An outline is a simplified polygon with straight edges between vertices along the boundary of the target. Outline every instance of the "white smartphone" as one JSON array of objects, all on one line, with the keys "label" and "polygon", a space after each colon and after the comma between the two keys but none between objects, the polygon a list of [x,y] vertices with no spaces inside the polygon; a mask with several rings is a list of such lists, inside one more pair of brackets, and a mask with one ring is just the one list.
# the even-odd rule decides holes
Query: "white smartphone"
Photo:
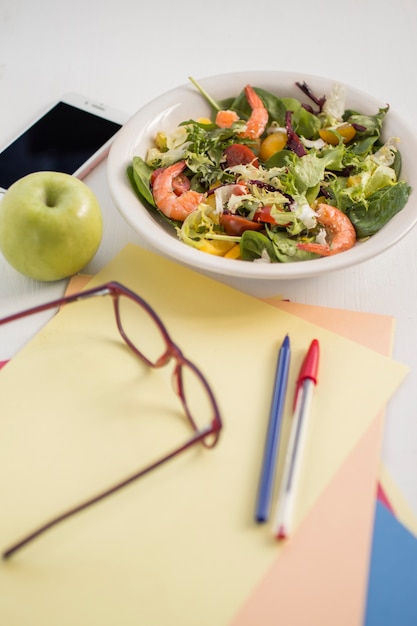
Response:
[{"label": "white smartphone", "polygon": [[27,127],[15,138],[0,150],[0,192],[3,193],[18,179],[32,172],[49,170],[64,172],[82,178],[106,156],[116,133],[128,119],[128,115],[77,94],[66,94],[63,98]]}]

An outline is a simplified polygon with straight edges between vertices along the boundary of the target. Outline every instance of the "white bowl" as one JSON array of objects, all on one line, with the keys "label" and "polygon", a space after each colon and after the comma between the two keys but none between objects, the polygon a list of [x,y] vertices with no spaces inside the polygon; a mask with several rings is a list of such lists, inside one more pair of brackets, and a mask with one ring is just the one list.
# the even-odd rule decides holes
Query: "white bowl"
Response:
[{"label": "white bowl", "polygon": [[[135,155],[144,158],[158,130],[173,131],[179,123],[188,119],[210,115],[210,108],[196,88],[189,82],[165,93],[142,108],[128,121],[115,138],[109,154],[107,173],[110,193],[119,211],[132,228],[138,233],[145,247],[195,269],[214,275],[269,281],[304,278],[346,268],[368,260],[387,250],[407,234],[417,221],[416,194],[412,192],[406,206],[385,225],[381,230],[366,241],[357,244],[351,249],[333,256],[290,263],[257,263],[214,256],[191,247],[182,242],[150,213],[140,202],[132,189],[125,171]],[[305,81],[317,95],[329,94],[332,87],[337,80],[289,72],[267,71],[250,71],[209,77],[198,81],[215,100],[237,95],[247,83],[270,91],[279,96],[294,96],[300,99],[302,93],[294,83]],[[399,137],[402,160],[401,178],[405,179],[412,188],[417,188],[417,172],[414,166],[414,159],[417,152],[417,141],[409,127],[390,109],[384,123],[384,138]],[[387,104],[345,84],[346,94],[346,108],[355,109],[365,114],[374,114]]]}]

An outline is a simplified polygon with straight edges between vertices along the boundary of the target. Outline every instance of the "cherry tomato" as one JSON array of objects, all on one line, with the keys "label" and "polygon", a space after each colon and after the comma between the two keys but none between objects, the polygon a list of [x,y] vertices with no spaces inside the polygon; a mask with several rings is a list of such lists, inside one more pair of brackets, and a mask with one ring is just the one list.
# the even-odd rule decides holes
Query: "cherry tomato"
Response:
[{"label": "cherry tomato", "polygon": [[233,144],[224,149],[224,154],[226,161],[226,167],[232,167],[236,165],[243,164],[253,163],[256,168],[258,165],[258,161],[255,154],[247,145],[243,144]]},{"label": "cherry tomato", "polygon": [[[191,185],[190,181],[186,175],[181,173],[173,179],[172,184],[172,188],[175,194],[178,196],[190,189]],[[151,173],[150,183],[152,187],[156,179],[164,170],[166,168],[158,168]]]},{"label": "cherry tomato", "polygon": [[173,179],[172,184],[173,189],[174,193],[178,196],[187,191],[190,190],[191,186],[190,180],[188,178],[185,174],[181,173]]},{"label": "cherry tomato", "polygon": [[153,186],[156,178],[157,178],[158,175],[164,171],[164,168],[160,167],[162,168],[158,168],[153,171],[150,178],[150,185]]},{"label": "cherry tomato", "polygon": [[240,216],[231,214],[222,214],[219,221],[221,225],[224,229],[226,233],[231,236],[240,236],[244,231],[249,230],[261,230],[263,227],[261,223],[257,223]]},{"label": "cherry tomato", "polygon": [[273,208],[269,205],[265,205],[267,206],[262,206],[257,209],[252,219],[256,222],[275,224],[276,222],[274,218],[271,214],[271,209]]}]

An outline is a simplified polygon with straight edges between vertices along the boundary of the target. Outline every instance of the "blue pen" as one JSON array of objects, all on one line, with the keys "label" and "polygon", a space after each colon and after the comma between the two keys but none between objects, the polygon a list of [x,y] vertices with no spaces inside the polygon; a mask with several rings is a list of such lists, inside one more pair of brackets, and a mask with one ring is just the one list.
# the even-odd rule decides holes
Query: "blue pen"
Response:
[{"label": "blue pen", "polygon": [[286,335],[279,351],[276,371],[273,395],[270,412],[269,422],[266,440],[256,508],[255,518],[257,522],[266,522],[269,516],[276,463],[279,439],[281,428],[282,415],[285,401],[290,360],[290,343],[289,336]]}]

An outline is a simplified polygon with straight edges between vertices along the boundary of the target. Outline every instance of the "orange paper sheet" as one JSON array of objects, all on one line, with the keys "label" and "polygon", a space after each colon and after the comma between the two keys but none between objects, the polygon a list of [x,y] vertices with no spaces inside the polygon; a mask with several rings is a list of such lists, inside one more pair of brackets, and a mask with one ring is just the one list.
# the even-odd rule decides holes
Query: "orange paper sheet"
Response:
[{"label": "orange paper sheet", "polygon": [[229,626],[275,626],[280,623],[295,626],[333,626],[362,626],[364,618],[375,503],[377,466],[378,468],[382,423],[380,419],[376,419],[332,481],[299,530],[296,541],[288,542],[264,578],[231,622]]}]

